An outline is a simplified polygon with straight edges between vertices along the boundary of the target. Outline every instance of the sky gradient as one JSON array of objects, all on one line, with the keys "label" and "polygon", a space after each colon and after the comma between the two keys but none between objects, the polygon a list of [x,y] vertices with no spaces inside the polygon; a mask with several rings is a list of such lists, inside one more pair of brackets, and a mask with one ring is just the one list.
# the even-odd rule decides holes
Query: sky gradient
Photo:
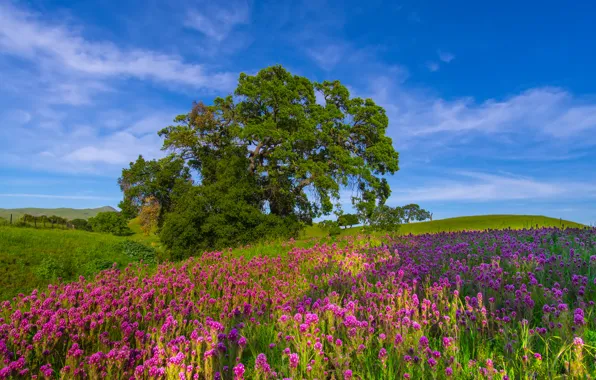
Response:
[{"label": "sky gradient", "polygon": [[434,218],[493,213],[539,214],[592,224],[596,222],[596,73],[593,68],[596,57],[596,25],[591,17],[596,13],[596,2],[471,2],[467,1],[339,2],[310,0],[295,2],[261,1],[232,3],[189,1],[99,1],[0,0],[0,208],[27,207],[81,207],[116,206],[121,196],[117,183],[121,169],[140,154],[152,158],[163,155],[157,130],[170,124],[176,115],[189,111],[194,99],[209,102],[215,97],[232,92],[240,72],[253,73],[268,65],[281,64],[294,73],[317,81],[339,79],[355,96],[370,97],[385,108],[390,120],[389,133],[400,156],[400,171],[389,179],[393,191],[388,204],[417,203],[434,212]]}]

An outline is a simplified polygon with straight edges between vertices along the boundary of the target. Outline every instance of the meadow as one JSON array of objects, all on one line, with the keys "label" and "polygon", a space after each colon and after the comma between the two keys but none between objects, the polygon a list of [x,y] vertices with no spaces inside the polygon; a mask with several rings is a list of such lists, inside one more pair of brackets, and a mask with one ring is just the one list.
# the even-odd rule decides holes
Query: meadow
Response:
[{"label": "meadow", "polygon": [[93,279],[81,278],[74,283],[53,285],[2,303],[0,309],[0,378],[60,378],[263,379],[291,378],[296,379],[482,378],[499,379],[588,378],[595,375],[596,331],[596,229],[541,229],[445,233],[398,236],[393,238],[341,237],[336,243],[299,247],[300,242],[287,242],[284,255],[259,255],[249,258],[231,251],[206,253],[177,264],[163,263],[150,273],[140,265],[105,270]]},{"label": "meadow", "polygon": [[[28,293],[34,289],[42,288],[59,280],[66,282],[76,280],[79,276],[92,277],[102,270],[110,268],[115,264],[118,269],[143,259],[152,263],[166,261],[168,257],[156,234],[145,235],[141,230],[138,219],[132,219],[128,225],[135,234],[126,237],[60,228],[14,228],[0,226],[0,300],[10,299],[20,293]],[[584,227],[580,224],[541,216],[505,215],[485,215],[447,219],[402,225],[398,234],[414,234],[455,231],[506,228],[552,227]],[[232,255],[250,258],[257,256],[275,256],[285,254],[290,247],[309,248],[321,243],[341,245],[345,242],[337,237],[329,238],[327,232],[316,225],[306,228],[297,241],[268,241],[232,249]],[[342,230],[340,237],[364,235],[361,226]],[[379,245],[385,233],[366,233],[369,244]],[[63,209],[66,213],[79,215],[78,210],[72,209]]]},{"label": "meadow", "polygon": [[0,300],[8,299],[20,293],[28,293],[37,288],[44,288],[50,283],[56,283],[59,279],[66,282],[76,280],[79,276],[92,277],[102,270],[113,267],[124,268],[130,263],[143,260],[155,263],[157,254],[154,249],[144,243],[142,238],[136,236],[130,239],[104,234],[72,230],[20,228],[5,226],[0,226]]}]

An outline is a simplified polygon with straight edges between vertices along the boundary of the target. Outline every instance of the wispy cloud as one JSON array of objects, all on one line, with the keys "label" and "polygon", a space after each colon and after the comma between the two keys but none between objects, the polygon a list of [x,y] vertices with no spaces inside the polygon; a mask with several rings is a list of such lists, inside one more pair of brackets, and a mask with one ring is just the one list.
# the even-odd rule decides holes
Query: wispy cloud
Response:
[{"label": "wispy cloud", "polygon": [[51,24],[39,18],[37,14],[13,7],[5,3],[0,6],[0,52],[28,59],[34,63],[52,67],[57,71],[69,70],[82,74],[98,77],[130,77],[140,79],[148,79],[169,84],[180,84],[210,90],[229,90],[234,83],[235,75],[227,72],[212,72],[202,65],[186,62],[182,57],[144,49],[124,49],[109,41],[96,41],[85,39],[81,33],[75,32],[72,26],[65,24]]},{"label": "wispy cloud", "polygon": [[440,67],[438,63],[433,61],[430,61],[426,63],[426,67],[427,67],[429,71],[434,72],[438,71]]},{"label": "wispy cloud", "polygon": [[453,177],[459,180],[440,180],[429,183],[424,186],[402,189],[396,187],[387,203],[391,204],[401,204],[411,202],[441,202],[445,201],[474,202],[559,199],[590,198],[596,197],[596,183],[587,183],[563,181],[545,181],[522,176],[506,175],[499,175],[483,173],[462,171],[453,173]]},{"label": "wispy cloud", "polygon": [[365,95],[374,99],[386,109],[390,122],[389,132],[399,149],[412,149],[418,152],[425,151],[437,153],[450,146],[459,147],[466,153],[481,150],[486,154],[499,152],[507,159],[530,157],[534,160],[581,157],[596,144],[596,99],[577,96],[562,88],[550,87],[533,88],[501,99],[489,99],[479,102],[472,98],[443,99],[430,92],[410,87],[403,83],[399,83],[384,75],[378,74],[376,78],[371,78],[368,83],[368,91]]},{"label": "wispy cloud", "polygon": [[250,7],[246,2],[242,2],[232,5],[233,4],[203,6],[201,10],[195,9],[189,10],[187,17],[184,23],[186,27],[196,30],[208,37],[220,42],[226,39],[236,26],[248,23],[250,18]]},{"label": "wispy cloud", "polygon": [[449,63],[453,60],[455,59],[455,55],[449,52],[439,50],[437,53],[439,57],[439,58],[442,62]]},{"label": "wispy cloud", "polygon": [[311,48],[307,49],[307,53],[309,57],[313,59],[319,66],[325,70],[332,70],[345,56],[347,49],[348,49],[346,45],[338,43],[326,45],[316,48]]}]

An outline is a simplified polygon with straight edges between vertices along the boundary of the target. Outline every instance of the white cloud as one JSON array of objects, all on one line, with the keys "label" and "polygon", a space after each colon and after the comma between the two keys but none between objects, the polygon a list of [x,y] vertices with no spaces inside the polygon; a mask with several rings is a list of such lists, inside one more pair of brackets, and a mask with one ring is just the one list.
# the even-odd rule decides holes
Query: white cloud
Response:
[{"label": "white cloud", "polygon": [[232,5],[227,3],[223,6],[218,6],[214,5],[205,7],[199,11],[195,9],[190,10],[184,23],[186,27],[197,30],[207,36],[220,42],[226,39],[236,26],[248,23],[250,18],[250,9],[247,3],[241,3]]},{"label": "white cloud", "polygon": [[[496,142],[502,147],[519,147],[511,154],[518,157],[523,153],[541,152],[546,159],[551,151],[553,157],[577,157],[580,151],[596,144],[596,99],[579,97],[561,88],[551,87],[533,88],[503,99],[489,99],[479,102],[472,98],[458,98],[451,100],[446,100],[432,93],[407,87],[386,76],[380,75],[369,80],[369,88],[367,94],[386,109],[390,122],[389,133],[399,148],[423,149],[450,146],[466,146],[477,149],[490,149]],[[477,146],[480,141],[487,146]]]},{"label": "white cloud", "polygon": [[307,49],[307,53],[319,66],[325,70],[332,70],[345,56],[347,47],[342,44],[328,44],[330,45],[325,45],[318,48],[313,48]]},{"label": "white cloud", "polygon": [[120,152],[114,150],[106,149],[102,149],[91,146],[81,148],[77,149],[74,152],[70,153],[63,158],[68,161],[95,162],[101,162],[109,164],[125,164],[127,161],[126,155]]},{"label": "white cloud", "polygon": [[449,52],[439,50],[437,53],[439,57],[439,58],[442,62],[449,63],[453,60],[455,59],[455,55]]},{"label": "white cloud", "polygon": [[[0,52],[28,59],[35,63],[51,66],[60,71],[68,70],[94,77],[130,77],[143,80],[148,79],[168,84],[188,85],[197,88],[219,91],[231,89],[236,78],[234,74],[224,72],[211,72],[203,65],[186,62],[179,56],[142,49],[125,50],[110,42],[88,40],[67,25],[61,24],[51,24],[43,21],[36,15],[4,4],[0,6]],[[67,95],[73,89],[65,88]]]},{"label": "white cloud", "polygon": [[0,122],[3,124],[13,123],[21,125],[26,124],[31,121],[32,115],[28,112],[18,109],[10,110],[0,114]]},{"label": "white cloud", "polygon": [[406,189],[394,188],[388,202],[390,204],[400,204],[412,202],[447,202],[462,201],[473,202],[554,199],[575,199],[596,197],[596,183],[570,182],[566,180],[556,181],[546,181],[525,177],[510,175],[500,175],[463,171],[452,174],[455,179],[459,176],[460,180],[447,180],[435,181],[424,186]]},{"label": "white cloud", "polygon": [[426,67],[427,67],[429,71],[434,72],[438,71],[440,67],[438,63],[431,61],[430,61],[426,63]]}]

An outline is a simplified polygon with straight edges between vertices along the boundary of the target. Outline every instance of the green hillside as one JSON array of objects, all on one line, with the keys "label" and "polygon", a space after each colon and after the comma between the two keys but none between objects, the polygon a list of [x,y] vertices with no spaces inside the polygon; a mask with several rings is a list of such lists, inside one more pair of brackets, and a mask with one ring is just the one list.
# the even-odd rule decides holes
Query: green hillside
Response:
[{"label": "green hillside", "polygon": [[16,295],[20,292],[27,293],[36,288],[42,290],[50,283],[56,283],[58,277],[65,281],[77,280],[80,275],[87,277],[93,276],[101,270],[111,268],[115,262],[119,268],[141,259],[146,262],[155,261],[156,256],[155,250],[128,237],[121,237],[105,234],[73,230],[59,230],[24,228],[19,228],[6,226],[0,228],[0,301]]},{"label": "green hillside", "polygon": [[88,209],[60,208],[53,209],[35,208],[0,209],[0,217],[9,220],[12,213],[13,221],[17,220],[25,214],[29,214],[35,216],[47,215],[46,216],[54,215],[65,218],[70,220],[78,218],[83,219],[87,219],[95,216],[100,212],[114,212],[117,210],[110,206],[104,206],[104,207]]},{"label": "green hillside", "polygon": [[[399,232],[401,234],[417,234],[474,230],[497,229],[520,229],[536,227],[581,228],[585,227],[585,225],[565,220],[542,216],[528,215],[483,215],[479,216],[466,216],[423,222],[413,223],[402,225]],[[306,229],[305,234],[306,238],[326,236],[326,234],[321,228],[316,225]],[[342,235],[356,235],[362,231],[362,227],[355,227],[342,230]]]}]

